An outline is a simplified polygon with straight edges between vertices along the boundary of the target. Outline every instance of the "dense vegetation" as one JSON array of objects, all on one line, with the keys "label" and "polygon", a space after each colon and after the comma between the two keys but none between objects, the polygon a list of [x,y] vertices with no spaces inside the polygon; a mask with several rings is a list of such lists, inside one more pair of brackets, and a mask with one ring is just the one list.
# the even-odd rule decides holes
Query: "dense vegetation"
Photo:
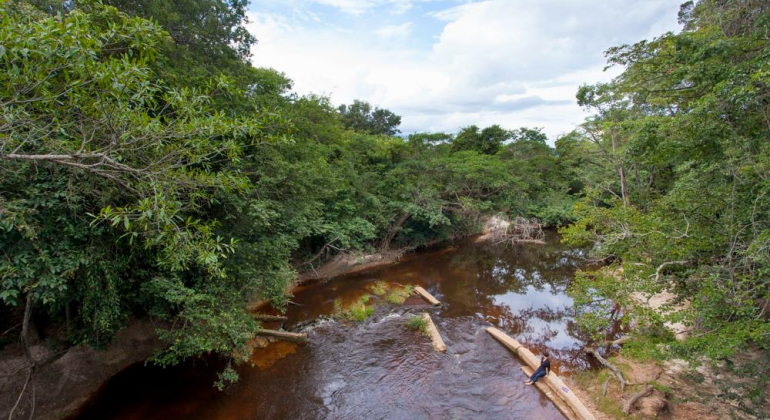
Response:
[{"label": "dense vegetation", "polygon": [[[553,168],[558,165],[556,154],[538,130],[466,127],[456,136],[434,133],[395,137],[401,117],[361,101],[335,109],[325,97],[293,95],[290,80],[276,70],[253,68],[247,60],[249,48],[255,41],[243,28],[245,2],[202,0],[185,2],[109,1],[110,5],[94,2],[5,2],[0,17],[0,68],[2,107],[0,130],[0,241],[3,245],[0,298],[14,323],[32,312],[37,324],[65,343],[104,346],[134,316],[165,320],[160,334],[170,345],[154,359],[164,365],[212,351],[226,356],[244,353],[258,325],[245,310],[247,302],[270,297],[279,308],[287,301],[286,286],[296,275],[338,252],[417,247],[428,242],[475,232],[482,213],[496,211],[536,215],[558,224],[569,212],[566,181]],[[547,204],[555,200],[562,205],[555,213]]]},{"label": "dense vegetation", "polygon": [[[568,241],[594,243],[596,255],[612,263],[604,269],[581,276],[574,289],[586,326],[599,333],[625,328],[634,320],[637,332],[666,341],[671,337],[654,331],[661,321],[681,322],[696,330],[685,343],[673,347],[679,355],[725,357],[748,344],[770,350],[770,289],[770,85],[770,15],[766,1],[704,1],[684,4],[679,15],[685,30],[678,34],[666,34],[653,40],[609,49],[608,63],[625,67],[625,71],[611,83],[582,87],[577,94],[579,103],[596,111],[579,131],[559,140],[557,148],[576,159],[575,174],[591,186],[576,208],[578,221],[564,230]],[[650,312],[637,301],[665,290],[674,295],[671,305],[680,308],[664,317]]]},{"label": "dense vegetation", "polygon": [[104,346],[134,316],[163,320],[160,334],[170,345],[154,358],[165,365],[213,351],[226,357],[249,354],[247,345],[259,326],[245,311],[247,302],[270,297],[278,308],[287,302],[286,287],[299,272],[310,269],[335,253],[417,247],[432,241],[475,233],[484,214],[536,217],[551,226],[573,224],[563,230],[568,241],[593,243],[595,254],[610,265],[579,277],[573,291],[585,327],[600,335],[625,330],[632,319],[645,319],[637,325],[659,325],[664,320],[630,301],[632,292],[653,293],[668,288],[691,305],[674,315],[700,329],[681,349],[723,357],[746,343],[769,348],[768,295],[770,228],[768,24],[770,19],[765,3],[758,0],[688,3],[682,9],[683,32],[608,50],[610,64],[624,66],[624,73],[611,83],[580,88],[578,102],[596,112],[581,128],[558,139],[554,149],[540,129],[469,126],[456,133],[416,133],[398,138],[400,116],[361,101],[335,108],[325,97],[295,95],[286,74],[249,65],[249,50],[256,40],[244,29],[246,0],[135,0],[83,1],[41,0],[2,2],[0,10],[0,302],[15,324],[33,313],[37,324],[62,343]]}]

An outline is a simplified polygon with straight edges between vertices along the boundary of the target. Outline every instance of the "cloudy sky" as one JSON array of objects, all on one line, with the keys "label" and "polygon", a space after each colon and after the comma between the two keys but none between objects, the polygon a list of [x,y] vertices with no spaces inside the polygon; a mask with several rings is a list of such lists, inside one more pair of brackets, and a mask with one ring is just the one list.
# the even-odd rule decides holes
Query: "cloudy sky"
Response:
[{"label": "cloudy sky", "polygon": [[609,47],[651,38],[669,31],[678,31],[677,12],[681,0],[378,0],[254,0],[251,5],[249,30],[260,40],[253,50],[253,63],[257,66],[272,67],[285,73],[295,81],[295,92],[328,95],[334,104],[349,103],[354,99],[362,99],[391,110],[402,116],[401,132],[430,131],[456,132],[462,126],[499,124],[507,128],[543,127],[552,141],[560,134],[568,132],[587,115],[576,105],[575,92],[580,84],[609,80],[619,69],[603,70],[605,63],[603,52]]}]

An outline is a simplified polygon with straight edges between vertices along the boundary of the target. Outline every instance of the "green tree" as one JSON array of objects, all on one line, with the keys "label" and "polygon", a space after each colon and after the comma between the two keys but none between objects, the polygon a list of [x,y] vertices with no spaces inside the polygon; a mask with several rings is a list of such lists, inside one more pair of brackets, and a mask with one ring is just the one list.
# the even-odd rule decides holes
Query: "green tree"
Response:
[{"label": "green tree", "polygon": [[401,117],[386,109],[382,109],[378,107],[373,107],[365,101],[355,100],[353,104],[349,105],[342,105],[338,108],[342,117],[342,121],[346,128],[371,134],[396,135],[401,131],[398,128],[401,122]]},{"label": "green tree", "polygon": [[[26,313],[37,308],[71,323],[71,341],[104,345],[134,310],[145,311],[170,322],[161,334],[171,345],[155,359],[164,364],[213,351],[229,355],[244,348],[257,326],[244,310],[244,291],[257,286],[228,277],[223,265],[235,242],[217,234],[219,222],[209,213],[219,194],[241,194],[249,188],[248,179],[230,167],[262,142],[271,140],[270,131],[280,122],[272,114],[256,115],[249,118],[230,118],[210,108],[211,93],[194,89],[171,89],[157,80],[150,67],[167,35],[154,22],[125,15],[112,7],[92,4],[55,17],[36,19],[4,9],[0,15],[0,100],[2,104],[0,119],[0,240],[3,244],[0,298],[6,306],[26,302]],[[228,81],[222,78],[212,84],[211,90],[228,91]]]},{"label": "green tree", "polygon": [[493,155],[498,151],[504,142],[512,138],[512,133],[504,129],[498,125],[493,125],[480,130],[478,126],[472,125],[461,129],[452,142],[452,151],[463,151],[472,150],[484,154]]},{"label": "green tree", "polygon": [[620,288],[609,284],[617,281],[613,275],[585,275],[574,290],[582,303],[608,299],[625,306],[632,291],[648,296],[665,289],[689,304],[665,317],[650,313],[633,314],[655,322],[681,320],[698,331],[690,339],[674,347],[685,354],[725,357],[749,343],[766,350],[770,347],[770,325],[767,321],[770,235],[769,165],[770,155],[766,97],[769,91],[770,44],[767,39],[770,12],[764,2],[719,2],[706,0],[684,5],[680,17],[686,28],[679,34],[669,33],[655,39],[609,49],[608,61],[625,69],[612,83],[580,88],[578,100],[598,111],[581,130],[558,143],[560,156],[579,173],[577,165],[586,163],[595,169],[586,175],[587,185],[610,175],[615,181],[586,192],[588,197],[578,209],[579,221],[564,231],[568,240],[595,242],[597,257],[613,259],[623,267]]}]

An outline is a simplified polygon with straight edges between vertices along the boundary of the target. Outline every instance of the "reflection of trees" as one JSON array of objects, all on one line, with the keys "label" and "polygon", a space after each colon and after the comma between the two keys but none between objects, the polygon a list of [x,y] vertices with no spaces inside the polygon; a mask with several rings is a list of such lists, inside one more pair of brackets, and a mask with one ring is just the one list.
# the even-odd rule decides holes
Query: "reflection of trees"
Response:
[{"label": "reflection of trees", "polygon": [[452,257],[447,268],[454,281],[442,285],[442,291],[468,306],[480,305],[483,313],[494,305],[494,296],[510,292],[523,294],[529,286],[541,292],[547,285],[556,293],[564,293],[572,279],[575,271],[583,262],[581,253],[567,248],[559,243],[555,235],[550,234],[545,245],[528,244],[516,246],[512,248],[487,246],[476,246],[464,247]]},{"label": "reflection of trees", "polygon": [[572,307],[566,306],[559,308],[544,308],[536,309],[532,308],[520,310],[518,314],[528,319],[536,317],[547,322],[556,322],[564,320],[564,318],[569,318],[574,316],[574,311]]},{"label": "reflection of trees", "polygon": [[545,331],[537,332],[531,325],[530,319],[537,318],[550,323],[565,322],[564,332],[579,342],[584,343],[589,341],[590,336],[580,329],[579,325],[574,320],[574,308],[567,306],[559,308],[545,308],[537,309],[531,308],[520,310],[516,315],[512,315],[511,309],[506,306],[507,310],[503,312],[516,319],[500,319],[501,325],[519,325],[518,331],[508,330],[515,334],[523,335],[523,344],[532,350],[539,354],[547,350],[552,354],[552,359],[559,362],[559,365],[568,369],[587,366],[588,362],[582,351],[582,345],[570,348],[556,349],[549,346],[549,342],[556,338],[559,332],[547,326]]},{"label": "reflection of trees", "polygon": [[[552,340],[557,336],[559,331],[551,329],[550,326],[546,326],[546,332],[539,332],[535,330],[530,321],[534,317],[550,323],[564,322],[567,326],[566,332],[572,336],[570,332],[570,324],[574,324],[573,317],[573,311],[571,307],[553,308],[543,308],[537,309],[531,308],[520,310],[514,314],[507,305],[498,305],[506,309],[500,312],[501,315],[498,319],[499,325],[511,332],[524,335],[528,337],[535,337],[534,342],[544,344]],[[513,325],[520,327],[515,332],[505,327]],[[573,338],[580,339],[577,337],[573,336]]]},{"label": "reflection of trees", "polygon": [[[573,278],[576,269],[586,264],[584,250],[569,249],[559,243],[556,235],[550,234],[545,245],[526,244],[512,247],[478,246],[463,247],[452,256],[444,270],[451,280],[442,284],[441,290],[452,304],[444,316],[466,315],[469,310],[484,315],[486,319],[511,334],[525,337],[528,346],[539,352],[548,348],[548,344],[556,338],[561,330],[548,326],[543,330],[536,330],[531,320],[536,318],[548,323],[564,323],[563,331],[578,342],[586,342],[588,337],[583,334],[574,319],[574,309],[570,306],[551,308],[511,308],[504,304],[497,304],[494,297],[508,293],[526,294],[532,288],[538,291],[549,291],[556,295],[564,294]],[[579,357],[579,348],[559,350],[548,349],[562,362],[572,366],[585,363]]]},{"label": "reflection of trees", "polygon": [[564,290],[571,280],[576,268],[584,264],[582,253],[567,248],[559,243],[555,235],[549,235],[545,245],[525,244],[512,247],[475,246],[465,248],[458,252],[451,261],[450,268],[454,270],[473,271],[478,279],[486,280],[484,285],[489,286],[483,291],[495,294],[500,294],[511,291],[516,291],[530,285],[541,291],[544,284],[548,284],[557,290]]}]

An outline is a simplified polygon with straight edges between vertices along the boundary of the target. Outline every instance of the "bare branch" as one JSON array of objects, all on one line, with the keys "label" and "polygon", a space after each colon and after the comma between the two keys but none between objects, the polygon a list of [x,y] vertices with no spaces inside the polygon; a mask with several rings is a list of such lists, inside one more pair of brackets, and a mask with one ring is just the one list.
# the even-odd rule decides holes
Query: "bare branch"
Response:
[{"label": "bare branch", "polygon": [[681,260],[683,261],[673,261],[665,262],[659,265],[656,270],[654,282],[657,283],[660,281],[660,276],[663,269],[668,266],[673,265],[680,265],[689,264],[689,261]]}]

